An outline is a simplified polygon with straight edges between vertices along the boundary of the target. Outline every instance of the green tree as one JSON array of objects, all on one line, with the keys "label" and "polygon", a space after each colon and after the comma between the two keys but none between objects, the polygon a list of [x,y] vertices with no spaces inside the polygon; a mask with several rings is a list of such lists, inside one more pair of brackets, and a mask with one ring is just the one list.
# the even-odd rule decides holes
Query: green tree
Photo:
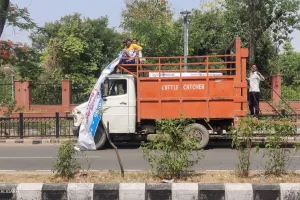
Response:
[{"label": "green tree", "polygon": [[[29,79],[33,80],[37,78],[42,71],[38,64],[38,56],[35,50],[21,43],[15,43],[11,41],[6,41],[0,40],[0,70],[4,71],[4,66],[7,65],[14,69],[15,74],[16,78],[24,80],[25,79]],[[17,4],[13,4],[8,0],[0,0],[0,36],[2,35],[5,25],[10,26],[16,27],[23,30],[30,30],[36,28],[38,28],[31,18],[27,8],[19,8]],[[5,79],[5,74],[1,74],[1,79]]]},{"label": "green tree", "polygon": [[17,43],[12,43],[14,42],[7,40],[9,41],[0,41],[0,66],[9,65],[11,69],[12,68],[14,69],[16,78],[19,79],[24,80],[26,79],[35,80],[38,78],[42,71],[42,69],[39,64],[39,57],[36,51],[28,46],[23,44],[19,42]]},{"label": "green tree", "polygon": [[136,0],[130,3],[126,2],[126,9],[122,12],[123,22],[121,23],[121,27],[128,32],[131,37],[138,38],[142,43],[144,55],[149,57],[158,56],[166,56],[183,55],[183,49],[181,44],[182,26],[176,22],[173,18],[173,13],[170,6],[167,1],[160,2],[156,0],[140,1]]},{"label": "green tree", "polygon": [[27,8],[19,8],[16,4],[12,4],[9,0],[0,0],[0,37],[2,34],[6,23],[9,26],[17,27],[24,30],[29,30],[37,27],[36,23],[33,22]]},{"label": "green tree", "polygon": [[[196,10],[192,16],[190,28],[190,41],[194,41],[192,45],[198,45],[204,54],[218,53],[223,54],[224,50],[232,39],[239,36],[242,40],[242,46],[250,49],[249,30],[248,18],[246,14],[245,5],[245,1],[225,0],[219,0],[212,3],[202,5],[203,10]],[[259,39],[255,41],[255,47],[254,51],[255,62],[258,66],[260,71],[265,75],[267,79],[273,74],[278,72],[278,68],[275,62],[278,54],[278,45],[277,41],[273,39],[274,33],[271,28],[265,28]],[[197,35],[196,39],[193,39],[193,35]],[[251,64],[250,58],[248,64]],[[196,56],[198,52],[194,52]],[[262,30],[262,27],[258,28]],[[200,43],[199,41],[205,41]]]},{"label": "green tree", "polygon": [[39,62],[39,55],[35,50],[35,49],[25,46],[21,47],[14,48],[17,56],[16,62],[13,65],[16,70],[17,74],[21,80],[30,80],[34,81],[38,79],[43,71]]},{"label": "green tree", "polygon": [[282,96],[287,99],[290,100],[300,100],[300,77],[299,73],[300,69],[300,54],[299,52],[295,52],[291,44],[288,42],[283,46],[284,50],[279,56],[278,66],[281,72],[282,76]]},{"label": "green tree", "polygon": [[[241,19],[238,17],[244,17],[237,14],[235,14],[239,12],[235,7],[234,10],[226,10],[222,7],[216,4],[205,4],[204,9],[200,10],[193,10],[192,14],[190,18],[189,33],[189,47],[190,55],[224,54],[224,50],[228,47],[229,43],[236,37],[240,37],[242,40],[242,47],[248,47],[248,37],[245,33],[246,29],[244,24],[241,22],[245,19]],[[257,60],[256,64],[258,65],[260,70],[267,77],[275,71],[276,67],[271,66],[270,61],[274,61],[276,57],[276,47],[274,44],[272,36],[270,31],[266,31],[261,38],[257,43],[255,52],[255,56]],[[236,23],[232,23],[232,21],[236,21]]]},{"label": "green tree", "polygon": [[4,28],[6,20],[7,17],[6,17],[9,5],[9,0],[0,0],[0,14],[1,12],[0,19],[0,36],[2,35]]},{"label": "green tree", "polygon": [[216,53],[225,48],[233,38],[228,38],[226,32],[226,24],[223,19],[224,15],[224,11],[215,8],[208,10],[193,10],[190,18],[189,31],[189,47],[190,55],[206,55]]},{"label": "green tree", "polygon": [[225,0],[223,7],[227,10],[227,15],[226,20],[228,24],[230,29],[235,30],[242,34],[246,36],[247,45],[249,48],[249,63],[250,65],[256,62],[256,53],[258,45],[261,40],[266,32],[266,31],[270,31],[273,38],[273,41],[278,43],[278,45],[282,44],[288,38],[290,33],[292,33],[294,27],[297,27],[299,24],[299,16],[300,0],[284,0],[280,1],[274,0]]},{"label": "green tree", "polygon": [[99,77],[102,68],[112,61],[121,49],[121,35],[113,29],[108,27],[108,17],[103,17],[96,19],[85,18],[78,14],[77,13],[73,15],[68,15],[55,22],[45,24],[43,30],[32,34],[31,38],[33,42],[33,47],[42,53],[41,59],[44,67],[48,73],[44,75],[44,79],[52,79],[54,83],[62,79],[69,78],[74,85],[73,92],[77,92],[82,94],[81,99],[78,99],[77,103],[87,100],[89,93],[93,86],[95,79]]},{"label": "green tree", "polygon": [[300,67],[300,54],[299,52],[295,52],[294,49],[290,43],[288,41],[283,47],[284,51],[280,54],[279,58],[279,62],[280,70],[282,73],[283,83],[285,86],[289,86],[300,87],[300,73],[299,75]]}]

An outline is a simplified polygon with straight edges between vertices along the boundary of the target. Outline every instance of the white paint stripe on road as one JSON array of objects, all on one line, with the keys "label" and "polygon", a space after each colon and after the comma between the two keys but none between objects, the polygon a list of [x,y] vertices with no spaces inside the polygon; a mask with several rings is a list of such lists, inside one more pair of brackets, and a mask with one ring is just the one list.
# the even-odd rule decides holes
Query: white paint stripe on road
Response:
[{"label": "white paint stripe on road", "polygon": [[12,172],[16,172],[16,170],[0,170],[0,172],[8,172],[6,173]]}]

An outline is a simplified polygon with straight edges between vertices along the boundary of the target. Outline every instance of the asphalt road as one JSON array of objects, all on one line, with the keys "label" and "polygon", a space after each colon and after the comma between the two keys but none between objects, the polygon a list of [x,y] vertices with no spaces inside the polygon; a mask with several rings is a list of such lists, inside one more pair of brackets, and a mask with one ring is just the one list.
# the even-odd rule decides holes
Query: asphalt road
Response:
[{"label": "asphalt road", "polygon": [[[0,145],[0,170],[24,170],[28,171],[35,170],[51,170],[53,165],[58,147],[57,145]],[[234,170],[237,162],[237,154],[236,150],[231,149],[230,145],[224,146],[215,146],[211,145],[204,152],[204,157],[199,164],[194,167],[195,170]],[[115,151],[112,149],[103,150],[90,152],[86,152],[86,157],[78,156],[79,161],[87,168],[89,164],[91,170],[118,170],[119,167]],[[150,169],[149,164],[144,160],[141,152],[139,151],[138,146],[120,146],[119,151],[123,164],[125,170],[146,170]],[[300,152],[295,153],[291,148],[291,161],[288,169],[296,170],[300,170]],[[252,170],[263,169],[263,163],[266,159],[262,159],[262,153],[253,155]]]}]

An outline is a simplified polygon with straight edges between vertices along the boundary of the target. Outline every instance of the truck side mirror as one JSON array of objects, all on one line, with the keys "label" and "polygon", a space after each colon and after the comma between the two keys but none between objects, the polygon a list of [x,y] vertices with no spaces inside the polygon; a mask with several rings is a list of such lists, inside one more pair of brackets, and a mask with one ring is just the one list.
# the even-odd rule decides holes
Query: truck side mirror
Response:
[{"label": "truck side mirror", "polygon": [[103,97],[106,97],[107,95],[107,90],[105,90],[105,85],[103,84],[101,84],[101,90],[100,88],[101,92],[101,96]]}]

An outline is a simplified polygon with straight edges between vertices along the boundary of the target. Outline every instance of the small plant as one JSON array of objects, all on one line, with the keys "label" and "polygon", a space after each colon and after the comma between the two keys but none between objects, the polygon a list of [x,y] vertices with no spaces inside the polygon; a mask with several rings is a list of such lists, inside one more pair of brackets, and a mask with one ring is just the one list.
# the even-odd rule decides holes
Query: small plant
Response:
[{"label": "small plant", "polygon": [[142,143],[141,149],[143,153],[144,157],[150,164],[150,166],[156,170],[158,176],[169,179],[174,178],[179,178],[186,174],[187,174],[189,168],[198,163],[203,156],[202,151],[198,150],[194,151],[199,146],[199,142],[196,137],[195,133],[191,131],[189,132],[185,131],[186,127],[194,121],[182,117],[179,119],[169,119],[159,120],[156,122],[157,128],[156,134],[150,142],[146,143]]},{"label": "small plant", "polygon": [[57,153],[57,159],[53,167],[53,172],[57,175],[63,178],[69,179],[74,178],[75,174],[78,173],[81,168],[80,164],[79,163],[76,159],[75,157],[76,155],[76,151],[74,148],[74,142],[70,140],[63,142],[59,149]]},{"label": "small plant", "polygon": [[[251,165],[251,159],[253,152],[253,137],[255,133],[259,133],[261,130],[260,126],[260,122],[256,119],[251,117],[247,118],[244,118],[239,121],[239,123],[237,127],[233,127],[230,133],[232,136],[232,144],[233,148],[235,146],[238,150],[238,157],[239,161],[237,165],[237,175],[243,177],[248,177]],[[259,146],[256,146],[256,150],[258,150]]]},{"label": "small plant", "polygon": [[4,112],[4,116],[6,117],[10,117],[10,116],[14,110],[16,106],[16,101],[12,101],[10,102],[9,102],[7,106],[7,110],[5,111]]},{"label": "small plant", "polygon": [[[231,132],[233,139],[232,145],[238,147],[239,162],[237,166],[238,176],[248,177],[251,163],[251,159],[253,148],[253,141],[255,136],[261,136],[265,137],[265,146],[263,156],[263,158],[267,158],[264,166],[266,174],[280,175],[286,172],[286,168],[290,160],[290,150],[285,148],[288,143],[288,138],[295,136],[296,132],[295,129],[295,125],[290,119],[286,118],[275,119],[269,118],[262,118],[260,120],[250,117],[241,120],[239,125],[237,128],[233,128]],[[256,152],[259,151],[259,147],[256,145]]]},{"label": "small plant", "polygon": [[274,120],[266,118],[263,123],[265,126],[265,130],[267,130],[267,139],[265,143],[265,148],[264,155],[262,155],[268,159],[265,165],[265,170],[267,174],[273,174],[278,176],[286,172],[286,168],[290,160],[290,150],[286,148],[288,142],[288,138],[295,136],[296,133],[295,128],[295,124],[291,122],[289,118],[283,118]]}]

